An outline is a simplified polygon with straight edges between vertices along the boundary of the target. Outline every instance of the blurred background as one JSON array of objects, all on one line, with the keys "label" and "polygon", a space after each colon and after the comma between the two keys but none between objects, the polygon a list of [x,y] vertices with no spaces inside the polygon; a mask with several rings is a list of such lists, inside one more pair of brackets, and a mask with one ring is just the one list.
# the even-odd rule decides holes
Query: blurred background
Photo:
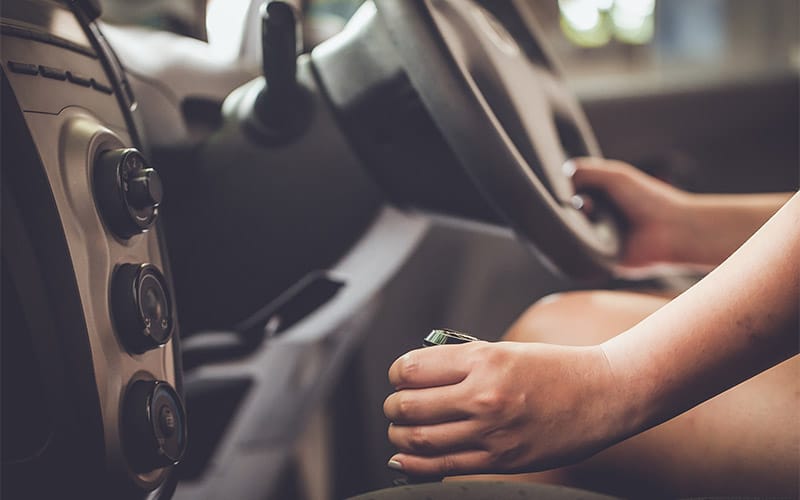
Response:
[{"label": "blurred background", "polygon": [[[796,71],[800,68],[800,40],[798,36],[799,2],[791,0],[529,0],[539,14],[539,22],[568,81],[581,97],[644,91],[650,88],[677,87],[724,79],[749,78],[754,76]],[[363,0],[311,0],[308,8],[309,48],[335,32],[358,7]],[[230,4],[229,0],[211,0],[215,2]]]},{"label": "blurred background", "polygon": [[[654,87],[684,86],[723,79],[745,78],[798,70],[800,66],[800,41],[798,37],[799,1],[793,0],[528,0],[539,14],[539,21],[568,81],[581,96],[639,91]],[[205,9],[206,0],[103,0],[105,20],[112,23],[141,25],[175,32],[210,41],[213,45],[233,50],[240,45],[247,16],[253,13],[251,0],[209,0]],[[306,51],[338,32],[364,0],[295,0],[306,13],[304,30]]]}]

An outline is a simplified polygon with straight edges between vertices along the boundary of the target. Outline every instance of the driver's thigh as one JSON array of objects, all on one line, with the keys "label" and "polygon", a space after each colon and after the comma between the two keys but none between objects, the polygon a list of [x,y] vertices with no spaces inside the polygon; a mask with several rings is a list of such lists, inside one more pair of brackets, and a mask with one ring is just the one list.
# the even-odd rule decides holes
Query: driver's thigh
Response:
[{"label": "driver's thigh", "polygon": [[668,302],[667,298],[655,295],[623,291],[577,291],[550,295],[538,301],[526,310],[509,329],[504,336],[503,340],[526,342],[540,342],[567,345],[588,345],[602,342],[633,326]]},{"label": "driver's thigh", "polygon": [[[796,495],[800,488],[800,358],[795,357],[759,375],[665,423],[608,449],[577,465],[543,473],[526,475],[525,479],[564,484],[625,495],[664,495],[668,496],[749,494],[756,495]],[[629,292],[598,291],[565,293],[543,299],[526,311],[508,331],[506,340],[582,345],[601,342],[629,328],[667,302],[665,298]]]}]

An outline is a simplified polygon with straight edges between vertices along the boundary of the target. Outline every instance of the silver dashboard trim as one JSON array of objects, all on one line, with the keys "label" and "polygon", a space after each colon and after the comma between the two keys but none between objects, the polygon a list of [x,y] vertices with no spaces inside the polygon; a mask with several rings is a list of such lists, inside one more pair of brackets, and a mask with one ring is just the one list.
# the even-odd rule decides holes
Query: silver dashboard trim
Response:
[{"label": "silver dashboard trim", "polygon": [[103,223],[94,203],[92,180],[92,164],[101,150],[132,146],[132,141],[124,129],[110,129],[88,110],[71,105],[56,115],[25,112],[25,120],[36,143],[56,204],[69,248],[86,323],[103,422],[106,458],[112,470],[126,475],[143,487],[154,487],[166,477],[166,467],[146,474],[136,474],[129,467],[123,453],[121,441],[120,411],[124,393],[130,382],[145,372],[151,376],[175,384],[172,340],[161,348],[141,354],[128,354],[114,332],[111,319],[109,286],[115,266],[124,263],[148,262],[164,269],[156,232],[151,231],[124,241],[112,236]]}]

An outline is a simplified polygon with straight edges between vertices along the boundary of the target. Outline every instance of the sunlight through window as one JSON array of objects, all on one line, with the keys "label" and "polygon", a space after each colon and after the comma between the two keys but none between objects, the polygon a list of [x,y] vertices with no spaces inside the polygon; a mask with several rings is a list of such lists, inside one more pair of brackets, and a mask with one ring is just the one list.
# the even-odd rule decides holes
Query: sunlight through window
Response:
[{"label": "sunlight through window", "polygon": [[647,44],[653,39],[654,31],[655,0],[558,0],[561,17],[561,27],[568,39],[579,46],[588,47],[597,47],[607,44],[612,37],[623,43],[636,44]]}]

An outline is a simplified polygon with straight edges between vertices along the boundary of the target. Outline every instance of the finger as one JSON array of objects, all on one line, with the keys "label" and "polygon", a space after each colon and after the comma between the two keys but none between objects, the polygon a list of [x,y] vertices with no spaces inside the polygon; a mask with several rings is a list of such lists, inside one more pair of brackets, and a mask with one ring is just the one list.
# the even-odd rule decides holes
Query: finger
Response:
[{"label": "finger", "polygon": [[588,194],[577,194],[572,196],[571,203],[574,208],[582,212],[585,214],[590,215],[594,212],[595,202],[593,198]]},{"label": "finger", "polygon": [[398,424],[432,424],[468,418],[469,414],[462,407],[467,398],[463,388],[459,386],[451,385],[438,387],[418,389],[404,389],[389,395],[384,403],[384,413],[389,420]]},{"label": "finger", "polygon": [[394,424],[389,426],[388,433],[389,440],[401,452],[423,456],[432,456],[480,448],[478,438],[481,434],[478,428],[478,424],[473,420],[459,420],[461,421],[443,423],[434,425],[414,426],[398,425]]},{"label": "finger", "polygon": [[430,387],[455,384],[463,380],[469,371],[469,366],[465,358],[465,353],[470,349],[470,344],[435,346],[408,352],[396,360],[389,369],[389,381],[396,388],[409,388]]},{"label": "finger", "polygon": [[399,470],[411,475],[426,476],[445,476],[457,474],[475,473],[486,472],[491,466],[491,459],[489,451],[477,450],[470,450],[430,457],[399,453],[394,455],[389,462],[389,466],[394,469]]},{"label": "finger", "polygon": [[571,161],[574,168],[574,172],[572,176],[573,183],[577,191],[593,188],[606,191],[610,191],[618,182],[623,174],[622,169],[617,162],[595,158],[576,158]]}]

